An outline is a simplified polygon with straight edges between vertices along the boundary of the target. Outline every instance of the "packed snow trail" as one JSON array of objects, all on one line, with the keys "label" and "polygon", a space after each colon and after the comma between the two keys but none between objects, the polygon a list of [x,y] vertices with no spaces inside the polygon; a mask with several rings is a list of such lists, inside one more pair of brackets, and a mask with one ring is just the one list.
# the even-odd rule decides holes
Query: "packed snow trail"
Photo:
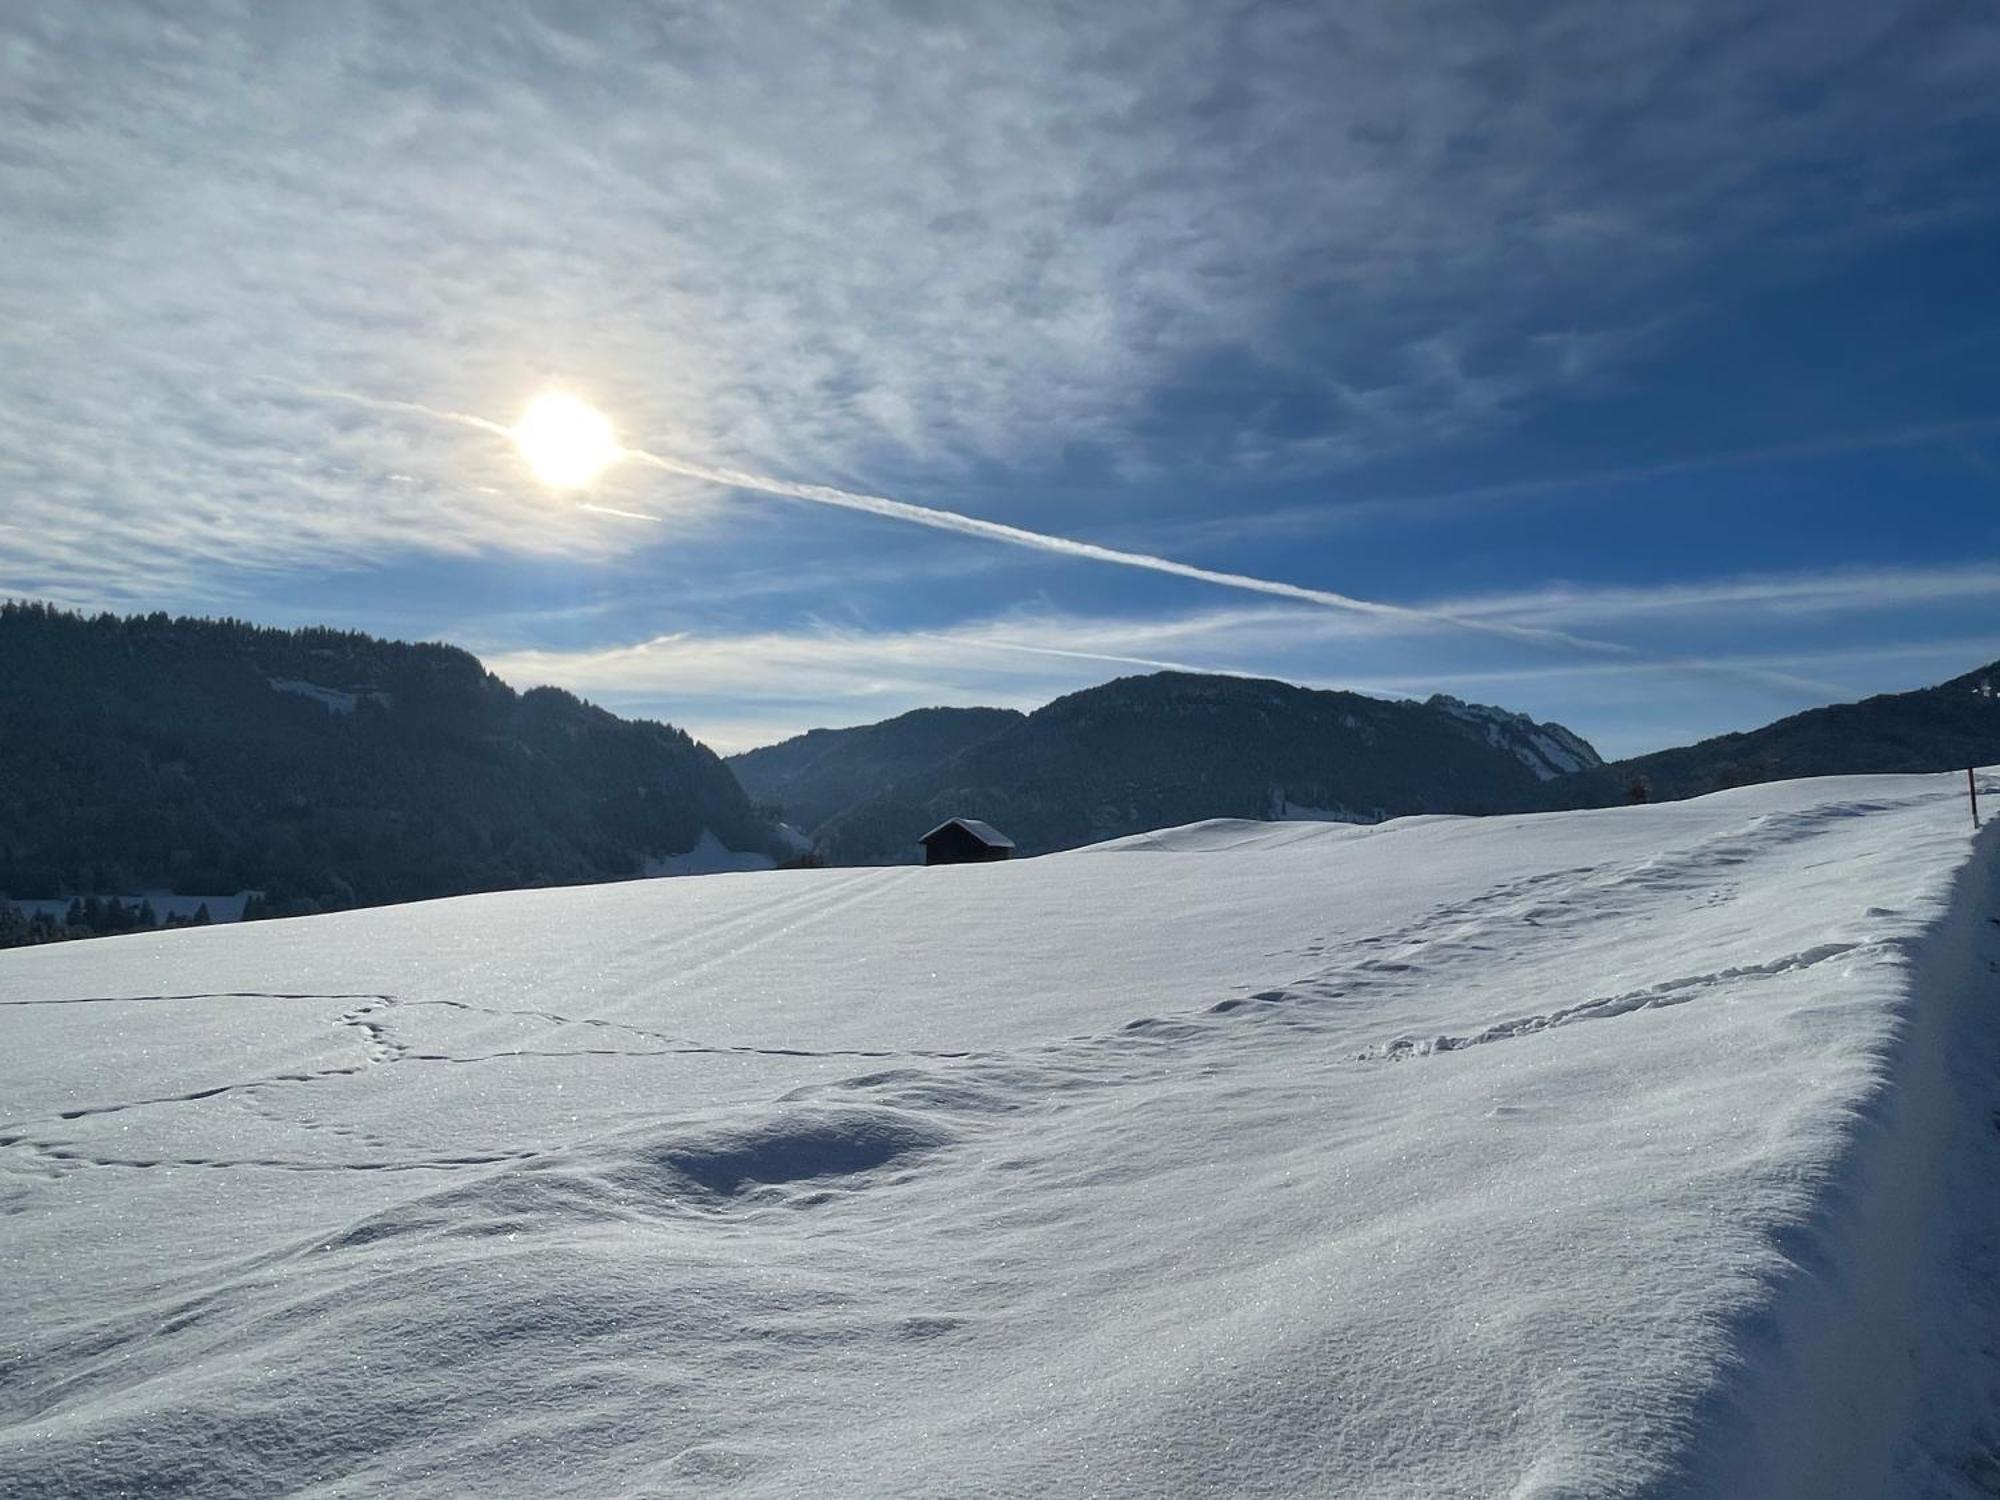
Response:
[{"label": "packed snow trail", "polygon": [[1997,1485],[2000,953],[1993,838],[1971,839],[1961,778],[1796,782],[1661,806],[1508,820],[1410,819],[1375,827],[1206,823],[1029,862],[932,870],[783,872],[528,893],[0,954],[0,1245],[11,1271],[0,1323],[0,1496],[712,1493],[1501,1496],[1991,1496]]}]

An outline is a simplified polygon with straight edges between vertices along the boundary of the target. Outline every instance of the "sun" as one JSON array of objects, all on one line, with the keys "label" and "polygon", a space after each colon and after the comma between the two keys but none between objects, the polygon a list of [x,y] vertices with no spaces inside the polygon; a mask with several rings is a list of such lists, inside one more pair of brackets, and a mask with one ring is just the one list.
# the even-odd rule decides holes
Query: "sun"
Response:
[{"label": "sun", "polygon": [[563,391],[547,391],[533,398],[511,430],[516,446],[539,480],[554,488],[573,489],[586,487],[624,454],[608,417],[580,398]]}]

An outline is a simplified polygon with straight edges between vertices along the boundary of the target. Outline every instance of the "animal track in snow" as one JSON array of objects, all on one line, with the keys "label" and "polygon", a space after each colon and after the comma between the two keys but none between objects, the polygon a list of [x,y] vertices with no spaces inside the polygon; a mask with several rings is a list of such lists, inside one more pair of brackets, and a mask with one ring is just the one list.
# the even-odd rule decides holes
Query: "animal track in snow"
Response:
[{"label": "animal track in snow", "polygon": [[1399,1037],[1356,1055],[1356,1061],[1396,1061],[1500,1041],[1511,1040],[1564,1025],[1688,1003],[1715,987],[1737,980],[1766,978],[1801,971],[1856,951],[1864,945],[1853,943],[1827,943],[1772,961],[1681,978],[1621,994],[1593,999],[1547,1013],[1500,1022],[1467,1036],[1441,1035],[1429,1038]]},{"label": "animal track in snow", "polygon": [[385,1011],[397,1002],[386,996],[377,996],[369,1003],[343,1014],[339,1019],[339,1024],[358,1030],[365,1038],[370,1063],[387,1063],[399,1060],[408,1050],[404,1045],[391,1039],[386,1021],[374,1019],[376,1013]]},{"label": "animal track in snow", "polygon": [[[394,1160],[396,1146],[355,1126],[274,1111],[256,1100],[257,1091],[278,1084],[307,1084],[326,1079],[352,1077],[375,1067],[407,1065],[471,1065],[522,1058],[736,1056],[806,1059],[851,1058],[875,1062],[900,1060],[960,1061],[976,1053],[866,1048],[816,1049],[709,1043],[611,1020],[521,1007],[491,1007],[454,999],[411,999],[388,993],[238,990],[8,1001],[13,1006],[160,1004],[206,1000],[361,1001],[331,1021],[358,1034],[366,1051],[362,1062],[211,1084],[184,1092],[74,1106],[41,1118],[41,1123],[67,1122],[158,1106],[191,1105],[214,1099],[230,1100],[279,1125],[336,1136],[378,1157],[346,1162],[289,1159],[275,1156],[248,1158],[114,1156],[72,1142],[36,1138],[33,1120],[17,1120],[0,1127],[0,1149],[16,1148],[60,1171],[82,1167],[149,1169],[157,1166],[256,1167],[306,1172],[447,1169],[515,1161],[536,1152],[495,1152],[406,1160]],[[434,1006],[478,1016],[538,1020],[552,1027],[587,1027],[655,1044],[648,1046],[511,1048],[485,1053],[424,1052],[394,1034],[397,1010]]]}]

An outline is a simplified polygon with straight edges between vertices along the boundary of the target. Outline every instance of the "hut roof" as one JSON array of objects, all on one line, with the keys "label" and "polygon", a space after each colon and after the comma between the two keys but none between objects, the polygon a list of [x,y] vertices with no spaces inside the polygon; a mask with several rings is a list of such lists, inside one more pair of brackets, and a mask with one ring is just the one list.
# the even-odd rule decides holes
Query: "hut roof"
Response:
[{"label": "hut roof", "polygon": [[1013,841],[984,821],[954,816],[921,837],[920,842],[926,843],[955,826],[961,828],[989,847],[1013,849]]}]

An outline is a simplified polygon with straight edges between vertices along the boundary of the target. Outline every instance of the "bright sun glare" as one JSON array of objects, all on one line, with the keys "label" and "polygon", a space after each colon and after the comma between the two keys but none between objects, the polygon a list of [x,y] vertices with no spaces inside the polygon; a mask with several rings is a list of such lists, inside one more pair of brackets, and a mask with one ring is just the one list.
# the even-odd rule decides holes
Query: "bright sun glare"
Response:
[{"label": "bright sun glare", "polygon": [[539,480],[555,488],[571,489],[586,487],[623,454],[608,417],[581,399],[565,392],[548,391],[533,399],[511,430],[517,447]]}]

